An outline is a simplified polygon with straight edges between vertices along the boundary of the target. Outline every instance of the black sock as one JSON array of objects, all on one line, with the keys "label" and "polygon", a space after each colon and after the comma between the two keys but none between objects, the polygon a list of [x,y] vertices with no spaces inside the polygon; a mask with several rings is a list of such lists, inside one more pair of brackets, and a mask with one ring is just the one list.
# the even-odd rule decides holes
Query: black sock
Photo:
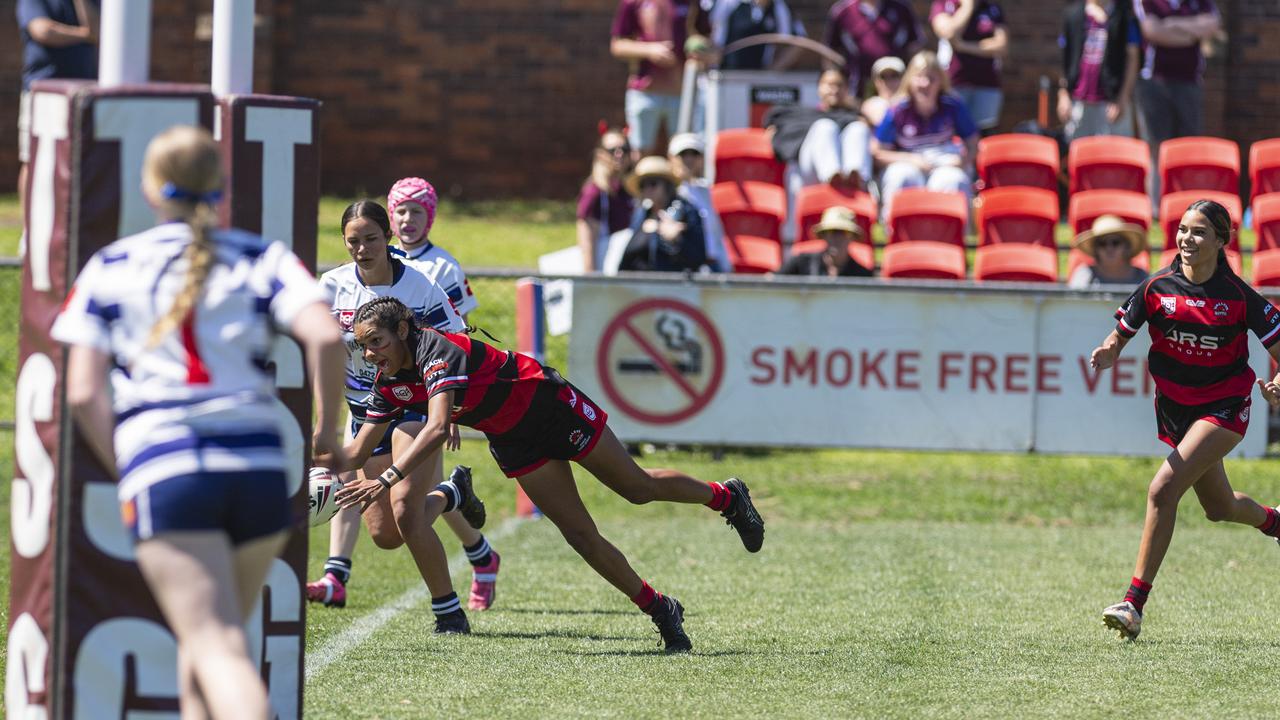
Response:
[{"label": "black sock", "polygon": [[486,538],[482,535],[479,541],[470,546],[464,546],[464,550],[470,563],[475,567],[480,567],[487,566],[491,561],[491,548]]},{"label": "black sock", "polygon": [[450,592],[448,595],[432,598],[432,611],[436,616],[440,616],[461,611],[461,606],[456,592]]},{"label": "black sock", "polygon": [[441,491],[445,497],[446,501],[446,506],[442,512],[443,514],[457,509],[461,502],[462,496],[460,491],[455,484],[453,480],[446,480],[436,486],[435,490]]},{"label": "black sock", "polygon": [[351,574],[352,566],[351,558],[338,556],[330,556],[326,561],[323,569],[325,573],[331,573],[344,585],[348,583]]}]

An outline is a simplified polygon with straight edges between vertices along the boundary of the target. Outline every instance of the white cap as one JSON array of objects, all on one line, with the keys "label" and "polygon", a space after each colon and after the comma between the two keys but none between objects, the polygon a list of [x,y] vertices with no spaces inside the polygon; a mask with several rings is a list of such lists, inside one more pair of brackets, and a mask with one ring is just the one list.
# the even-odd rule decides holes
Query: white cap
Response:
[{"label": "white cap", "polygon": [[705,143],[700,135],[686,132],[677,134],[672,137],[669,143],[668,154],[674,156],[688,150],[694,150],[701,154],[705,154]]},{"label": "white cap", "polygon": [[905,72],[905,64],[899,57],[889,55],[879,58],[873,65],[871,71],[871,78],[876,78],[882,73],[887,70],[892,70],[901,75]]}]

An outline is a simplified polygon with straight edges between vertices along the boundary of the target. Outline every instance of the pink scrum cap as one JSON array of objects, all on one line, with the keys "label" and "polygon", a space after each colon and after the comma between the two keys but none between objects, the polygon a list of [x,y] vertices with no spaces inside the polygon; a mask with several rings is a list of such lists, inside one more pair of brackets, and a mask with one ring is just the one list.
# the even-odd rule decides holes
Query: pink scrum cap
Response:
[{"label": "pink scrum cap", "polygon": [[431,184],[422,178],[414,177],[407,177],[396,182],[389,191],[387,199],[387,205],[388,213],[393,216],[398,205],[404,202],[413,202],[418,204],[426,210],[427,218],[424,233],[429,232],[434,222],[437,206],[437,193]]}]

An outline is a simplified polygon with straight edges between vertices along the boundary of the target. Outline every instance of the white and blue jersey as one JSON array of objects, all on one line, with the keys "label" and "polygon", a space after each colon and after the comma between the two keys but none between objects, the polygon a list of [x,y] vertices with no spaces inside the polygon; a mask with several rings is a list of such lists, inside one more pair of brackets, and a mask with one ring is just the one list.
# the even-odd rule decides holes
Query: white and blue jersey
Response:
[{"label": "white and blue jersey", "polygon": [[465,317],[478,307],[478,302],[458,261],[444,249],[427,240],[423,246],[409,251],[393,246],[392,252],[418,266],[445,291],[459,314]]},{"label": "white and blue jersey", "polygon": [[[277,332],[289,328],[301,309],[327,298],[310,273],[286,246],[237,230],[213,231],[215,258],[198,301],[184,322],[153,346],[148,346],[152,328],[170,309],[185,280],[188,264],[183,254],[192,237],[186,223],[169,223],[115,242],[95,253],[80,273],[50,333],[63,344],[86,346],[109,355],[114,366],[109,378],[117,420],[113,445],[120,474],[119,497],[139,513],[135,534],[142,538],[166,529],[227,528],[235,542],[260,531],[217,512],[234,504],[233,493],[245,490],[240,484],[257,478],[270,483],[287,512],[284,478],[288,463],[282,451],[274,382],[267,365]],[[196,502],[187,496],[185,508],[174,505],[176,495],[219,492]]]}]

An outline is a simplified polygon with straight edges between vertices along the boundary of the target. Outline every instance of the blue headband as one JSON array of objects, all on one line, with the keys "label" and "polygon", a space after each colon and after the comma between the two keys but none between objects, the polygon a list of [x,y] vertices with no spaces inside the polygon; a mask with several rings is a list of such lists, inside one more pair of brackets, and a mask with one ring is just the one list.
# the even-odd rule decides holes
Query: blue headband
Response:
[{"label": "blue headband", "polygon": [[171,182],[166,182],[159,191],[164,199],[213,204],[216,204],[221,201],[223,194],[221,188],[202,193],[197,193],[178,187]]}]

